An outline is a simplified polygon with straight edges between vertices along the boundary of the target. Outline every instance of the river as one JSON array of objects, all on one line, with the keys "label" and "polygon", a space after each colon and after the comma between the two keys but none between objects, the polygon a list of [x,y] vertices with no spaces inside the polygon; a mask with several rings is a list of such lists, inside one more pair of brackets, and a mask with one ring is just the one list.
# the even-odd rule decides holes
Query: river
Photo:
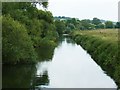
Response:
[{"label": "river", "polygon": [[101,68],[91,57],[87,52],[87,51],[83,49],[80,45],[78,45],[75,43],[69,38],[63,38],[59,43],[59,45],[55,48],[51,59],[49,57],[48,60],[47,60],[40,62],[38,62],[35,66],[33,65],[26,65],[8,66],[4,66],[3,69],[3,88],[14,88],[12,87],[18,88],[22,88],[20,87],[27,88],[50,88],[117,88],[117,86],[112,78],[109,77]]}]

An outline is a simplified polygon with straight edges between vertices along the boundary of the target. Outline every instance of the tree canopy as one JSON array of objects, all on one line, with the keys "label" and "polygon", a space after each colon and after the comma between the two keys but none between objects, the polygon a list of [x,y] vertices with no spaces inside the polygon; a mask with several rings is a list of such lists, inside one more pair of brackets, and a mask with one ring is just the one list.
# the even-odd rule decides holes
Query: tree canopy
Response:
[{"label": "tree canopy", "polygon": [[[36,6],[37,3],[25,2],[3,2],[3,7],[2,14],[3,18],[2,27],[3,33],[2,31],[3,39],[3,53],[2,51],[3,59],[3,63],[9,63],[13,64],[22,63],[32,63],[39,59],[38,56],[39,56],[36,50],[43,46],[46,47],[55,47],[57,43],[56,42],[58,36],[55,25],[53,20],[54,20],[51,12],[48,11],[38,10]],[[46,2],[44,3],[40,3],[41,6],[42,4],[44,8],[47,8],[48,3]]]}]

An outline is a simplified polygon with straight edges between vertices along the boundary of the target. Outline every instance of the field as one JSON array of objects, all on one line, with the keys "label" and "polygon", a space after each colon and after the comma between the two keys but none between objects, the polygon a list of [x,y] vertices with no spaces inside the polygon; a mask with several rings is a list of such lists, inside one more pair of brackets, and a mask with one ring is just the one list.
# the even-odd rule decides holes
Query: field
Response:
[{"label": "field", "polygon": [[79,31],[75,31],[74,34],[87,35],[93,36],[99,38],[101,38],[103,40],[108,40],[106,41],[113,42],[114,43],[118,41],[118,29],[106,29],[102,30],[104,29],[100,29],[98,30],[89,30]]},{"label": "field", "polygon": [[95,61],[95,62],[99,64],[106,73],[113,78],[118,86],[119,88],[120,86],[120,62],[119,53],[120,51],[118,41],[119,43],[118,35],[119,37],[118,32],[118,30],[116,29],[106,29],[102,30],[91,30],[77,31],[73,31],[75,32],[71,33],[71,36],[76,43],[80,45],[86,50],[87,50],[87,51]]}]

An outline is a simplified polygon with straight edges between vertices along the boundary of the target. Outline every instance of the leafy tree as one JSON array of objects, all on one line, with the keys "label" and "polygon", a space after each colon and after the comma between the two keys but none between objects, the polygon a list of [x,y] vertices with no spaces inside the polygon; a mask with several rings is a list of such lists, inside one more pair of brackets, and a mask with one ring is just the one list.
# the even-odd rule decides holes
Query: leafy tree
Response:
[{"label": "leafy tree", "polygon": [[57,31],[59,35],[63,34],[63,33],[65,29],[65,25],[62,21],[58,20],[55,21],[56,31]]},{"label": "leafy tree", "polygon": [[81,20],[82,28],[80,29],[85,30],[85,29],[89,30],[93,29],[94,25],[90,23],[92,22],[88,19],[83,19],[85,20]]},{"label": "leafy tree", "polygon": [[[57,38],[58,36],[57,34],[55,25],[53,21],[53,17],[51,12],[47,11],[38,10],[36,7],[36,4],[38,3],[22,2],[6,2],[8,3],[3,3],[3,9],[2,11],[4,16],[3,19],[3,48],[3,57],[4,63],[10,63],[15,64],[20,62],[24,63],[31,62],[35,62],[39,54],[37,53],[36,49],[40,49],[38,48],[42,46],[47,47],[55,47]],[[42,3],[45,7],[44,8],[48,7],[47,6],[47,3]]]},{"label": "leafy tree", "polygon": [[69,25],[68,23],[68,28],[69,26],[70,30],[74,30],[75,29],[75,25],[71,23]]},{"label": "leafy tree", "polygon": [[105,24],[106,28],[113,28],[114,26],[112,21],[106,21]]},{"label": "leafy tree", "polygon": [[76,26],[78,22],[77,21],[75,18],[72,18],[71,21],[71,23],[75,25]]},{"label": "leafy tree", "polygon": [[96,25],[100,24],[101,23],[100,19],[96,18],[93,18],[92,23]]},{"label": "leafy tree", "polygon": [[42,19],[50,23],[53,23],[53,17],[51,12],[47,11],[38,10],[38,12],[36,14],[38,19],[41,20]]},{"label": "leafy tree", "polygon": [[115,26],[115,28],[120,28],[120,22],[117,22]]},{"label": "leafy tree", "polygon": [[104,29],[105,27],[105,25],[101,23],[95,26],[97,30],[98,29]]},{"label": "leafy tree", "polygon": [[2,14],[11,13],[13,12],[10,12],[18,9],[29,12],[33,12],[36,8],[37,10],[36,5],[37,4],[41,5],[45,8],[49,7],[48,6],[48,2],[32,2],[34,3],[28,2],[3,2],[2,5]]},{"label": "leafy tree", "polygon": [[25,27],[27,27],[27,31],[29,35],[30,36],[32,41],[33,41],[33,46],[35,47],[39,46],[39,42],[40,42],[43,29],[42,30],[43,25],[39,20],[35,19],[31,20],[29,20],[28,23],[29,24]]},{"label": "leafy tree", "polygon": [[2,20],[2,29],[3,41],[2,39],[3,43],[3,48],[2,52],[3,58],[3,63],[13,63],[11,64],[15,63],[14,64],[21,62],[35,62],[36,58],[35,52],[33,46],[31,39],[27,33],[27,31],[25,27],[17,21],[13,21],[15,20],[13,19],[9,16],[4,17],[6,16],[4,16]]},{"label": "leafy tree", "polygon": [[48,2],[42,2],[43,7],[46,8],[48,7]]}]

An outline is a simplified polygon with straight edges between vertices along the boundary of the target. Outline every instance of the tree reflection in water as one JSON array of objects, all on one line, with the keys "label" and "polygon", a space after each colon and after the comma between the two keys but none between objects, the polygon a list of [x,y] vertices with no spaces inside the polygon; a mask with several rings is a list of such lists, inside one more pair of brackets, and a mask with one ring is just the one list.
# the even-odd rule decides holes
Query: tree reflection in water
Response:
[{"label": "tree reflection in water", "polygon": [[34,65],[19,65],[15,66],[3,66],[2,75],[2,87],[5,88],[29,88],[31,86],[31,82],[34,78],[36,71],[36,69]]},{"label": "tree reflection in water", "polygon": [[47,62],[51,61],[53,56],[54,50],[55,47],[42,47],[38,49],[39,61],[37,64],[37,65],[13,65],[15,66],[7,65],[3,65],[2,76],[2,85],[3,89],[6,88],[33,88],[37,86],[43,85],[47,85],[49,83],[48,76],[48,71],[47,73],[46,69],[44,69],[41,67],[40,66],[39,70],[45,70],[43,71],[42,75],[41,72],[39,76],[37,73],[39,72],[37,71],[38,69],[36,66],[44,61],[44,62],[47,61]]},{"label": "tree reflection in water", "polygon": [[48,72],[46,71],[42,74],[44,75],[38,75],[40,76],[37,75],[34,80],[33,83],[32,87],[35,88],[39,88],[43,86],[48,86],[49,82],[48,76]]}]

